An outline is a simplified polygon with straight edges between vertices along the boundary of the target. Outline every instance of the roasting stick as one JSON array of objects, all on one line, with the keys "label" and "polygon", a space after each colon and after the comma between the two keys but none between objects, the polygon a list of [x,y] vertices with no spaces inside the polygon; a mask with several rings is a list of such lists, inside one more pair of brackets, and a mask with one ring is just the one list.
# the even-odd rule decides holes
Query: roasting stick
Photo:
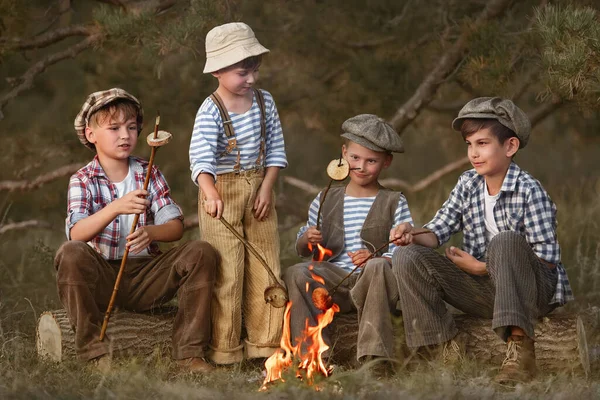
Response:
[{"label": "roasting stick", "polygon": [[[114,304],[116,299],[120,284],[127,260],[129,252],[129,247],[126,246],[110,300],[106,311],[101,329],[99,340],[103,341]],[[148,187],[155,156],[157,148],[164,144],[168,141],[168,138],[163,142],[158,143],[158,131],[160,120],[160,114],[158,113],[155,124],[155,128],[152,137],[152,141],[148,137],[148,142],[151,147],[151,153],[148,165],[147,172],[142,190],[147,190]],[[140,214],[135,214],[133,222],[131,227],[130,234],[134,233],[136,229],[139,220]],[[156,142],[156,144],[151,144],[152,142]]]}]

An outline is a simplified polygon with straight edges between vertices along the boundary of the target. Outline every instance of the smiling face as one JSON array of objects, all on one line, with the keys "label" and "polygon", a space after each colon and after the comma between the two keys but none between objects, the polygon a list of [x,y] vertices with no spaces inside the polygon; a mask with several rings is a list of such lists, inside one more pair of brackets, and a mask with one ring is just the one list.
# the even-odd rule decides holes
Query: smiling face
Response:
[{"label": "smiling face", "polygon": [[382,170],[389,167],[393,158],[391,154],[383,152],[376,152],[349,140],[342,148],[343,156],[348,162],[350,167],[350,182],[364,188],[374,188],[378,186],[378,178]]},{"label": "smiling face", "polygon": [[519,140],[515,137],[508,138],[501,144],[498,138],[491,132],[489,128],[483,128],[465,137],[465,141],[468,149],[468,156],[469,160],[479,175],[489,178],[498,177],[504,177],[512,160],[512,158],[519,148]]},{"label": "smiling face", "polygon": [[128,118],[123,110],[118,110],[117,112],[103,119],[93,119],[86,128],[86,139],[95,146],[98,155],[101,161],[105,159],[118,160],[126,160],[129,156],[137,144],[138,132],[138,125],[136,116]]}]

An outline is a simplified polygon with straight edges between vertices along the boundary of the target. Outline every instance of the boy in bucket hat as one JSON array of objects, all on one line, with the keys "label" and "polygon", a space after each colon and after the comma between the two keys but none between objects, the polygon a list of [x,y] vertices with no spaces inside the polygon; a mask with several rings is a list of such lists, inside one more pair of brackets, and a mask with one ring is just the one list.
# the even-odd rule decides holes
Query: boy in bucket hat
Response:
[{"label": "boy in bucket hat", "polygon": [[[270,284],[268,275],[257,259],[245,250],[244,246],[218,219],[222,216],[258,250],[276,275],[280,274],[279,255],[279,239],[273,189],[280,168],[287,166],[282,130],[275,102],[269,92],[254,88],[263,54],[270,51],[259,43],[250,27],[243,23],[229,23],[213,28],[206,36],[206,64],[203,73],[210,73],[218,80],[218,89],[202,103],[196,115],[189,152],[192,179],[199,187],[198,207],[200,231],[203,238],[213,245],[220,255],[221,261],[217,274],[212,312],[213,327],[210,357],[217,364],[239,363],[244,357],[249,359],[269,357],[278,347],[282,326],[283,308],[274,308],[264,302],[263,291]],[[242,338],[242,319],[245,326],[246,338]]]},{"label": "boy in bucket hat", "polygon": [[[297,264],[284,270],[284,277],[292,304],[290,323],[292,341],[300,338],[307,322],[309,326],[316,326],[316,316],[322,312],[313,303],[312,294],[315,289],[324,287],[329,291],[356,267],[362,265],[372,252],[386,244],[391,227],[413,222],[406,199],[401,193],[384,188],[378,181],[380,173],[389,167],[393,158],[392,152],[404,152],[401,138],[388,123],[375,115],[361,114],[346,120],[342,126],[344,142],[341,153],[350,165],[350,181],[346,186],[332,187],[321,206],[322,193],[318,194],[310,205],[307,224],[299,230],[295,247],[300,256],[307,257],[312,254],[310,248],[320,244],[333,252],[322,262],[310,261]],[[362,361],[379,357],[394,358],[394,336],[390,312],[395,311],[398,298],[397,286],[391,267],[391,256],[395,245],[391,245],[378,253],[340,286],[333,295],[333,302],[339,306],[341,312],[357,312],[359,321],[357,351],[357,360]],[[323,338],[328,346],[332,344],[328,333],[324,331]],[[316,227],[319,206],[321,210],[320,230]],[[322,277],[325,283],[321,283],[313,277],[312,273]]]},{"label": "boy in bucket hat", "polygon": [[[206,372],[213,368],[203,359],[210,335],[210,306],[217,260],[216,252],[205,242],[193,241],[172,248],[164,253],[159,252],[157,242],[170,242],[179,240],[183,235],[182,211],[172,198],[167,181],[155,165],[148,172],[148,162],[131,155],[142,127],[143,117],[141,105],[137,99],[122,89],[115,88],[90,94],[75,120],[75,129],[81,143],[97,153],[92,161],[75,173],[69,181],[66,232],[68,240],[57,251],[55,261],[59,297],[75,330],[75,345],[78,356],[83,360],[94,360],[99,369],[104,372],[109,368],[110,332],[101,343],[99,338],[104,314],[110,299],[126,246],[130,250],[117,298],[117,305],[133,311],[146,311],[165,303],[178,294],[178,310],[173,327],[173,357],[181,367],[192,372]],[[135,233],[129,234],[135,214],[141,214]],[[150,174],[148,190],[142,190],[146,174]]]},{"label": "boy in bucket hat", "polygon": [[[396,248],[393,259],[393,267],[397,278],[408,346],[415,347],[442,344],[444,348],[457,348],[455,337],[457,330],[446,302],[468,314],[492,319],[492,327],[507,344],[506,357],[495,379],[499,384],[530,381],[535,371],[534,334],[535,321],[573,298],[565,270],[560,260],[560,250],[556,233],[556,207],[540,183],[513,162],[514,154],[528,143],[531,127],[529,119],[511,100],[486,97],[472,100],[463,107],[451,127],[460,132],[467,144],[468,157],[474,168],[462,174],[447,201],[426,226],[432,233],[412,238],[410,225],[402,225],[390,233],[390,238],[400,238],[415,245]],[[444,243],[456,232],[463,232],[463,250],[453,246],[445,250],[446,258],[433,250]]]}]

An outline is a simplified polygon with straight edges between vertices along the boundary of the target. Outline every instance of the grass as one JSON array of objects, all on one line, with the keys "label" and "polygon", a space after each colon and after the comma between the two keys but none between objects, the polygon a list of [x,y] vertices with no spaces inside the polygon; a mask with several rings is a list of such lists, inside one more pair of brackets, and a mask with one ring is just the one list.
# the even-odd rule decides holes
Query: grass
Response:
[{"label": "grass", "polygon": [[[6,233],[0,242],[0,398],[26,399],[31,398],[159,399],[248,398],[287,399],[365,399],[388,398],[427,399],[450,398],[485,399],[540,398],[563,399],[578,398],[598,398],[600,394],[600,380],[596,374],[590,379],[574,375],[541,373],[533,383],[511,389],[494,385],[491,381],[497,366],[479,365],[472,360],[457,368],[446,369],[438,365],[424,362],[399,371],[394,377],[378,379],[371,374],[369,368],[352,369],[337,367],[332,377],[323,381],[319,392],[293,378],[273,386],[265,393],[257,392],[263,380],[262,369],[257,364],[245,363],[220,369],[208,376],[180,375],[169,358],[155,356],[145,359],[131,359],[117,362],[111,374],[103,376],[75,361],[54,364],[39,360],[35,352],[35,327],[41,311],[60,307],[56,292],[53,254],[63,240],[62,232],[32,231]],[[600,303],[600,205],[600,184],[596,182],[568,183],[560,190],[553,190],[553,199],[559,208],[559,237],[563,251],[563,258],[578,300],[568,306],[570,312]],[[443,201],[449,189],[442,184],[409,198],[415,221],[422,224]],[[289,265],[297,260],[292,254],[297,225],[287,222],[285,226],[293,226],[281,233],[282,265]],[[195,230],[185,236],[194,237]]]}]

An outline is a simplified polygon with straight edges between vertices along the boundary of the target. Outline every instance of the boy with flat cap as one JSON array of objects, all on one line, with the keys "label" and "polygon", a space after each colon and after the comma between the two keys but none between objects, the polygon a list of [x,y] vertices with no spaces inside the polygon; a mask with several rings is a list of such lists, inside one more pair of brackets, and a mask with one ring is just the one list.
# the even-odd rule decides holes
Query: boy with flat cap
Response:
[{"label": "boy with flat cap", "polygon": [[[69,182],[66,227],[67,242],[58,249],[55,260],[59,298],[66,308],[68,317],[75,331],[75,347],[79,358],[85,361],[94,360],[97,367],[104,373],[109,369],[110,334],[99,342],[103,314],[109,302],[126,246],[130,249],[129,255],[118,293],[117,305],[133,311],[147,311],[164,304],[178,294],[178,310],[173,327],[173,357],[181,367],[192,372],[207,372],[213,367],[203,360],[210,337],[210,310],[217,259],[214,249],[205,242],[191,241],[161,253],[156,242],[171,242],[179,240],[183,233],[182,213],[180,208],[172,198],[165,178],[155,165],[149,172],[147,161],[131,155],[142,129],[143,116],[141,104],[137,99],[122,89],[113,89],[91,93],[75,120],[75,129],[81,143],[96,153],[92,161],[72,175]],[[129,234],[135,214],[140,214],[138,225],[134,233]],[[148,190],[143,190],[146,174],[150,174]]]},{"label": "boy with flat cap", "polygon": [[[432,232],[412,238],[412,225],[403,224],[390,232],[390,239],[402,237],[402,244],[415,244],[396,248],[393,258],[393,269],[397,279],[408,347],[414,347],[443,344],[443,348],[457,348],[456,328],[451,314],[444,301],[470,315],[492,319],[492,328],[507,344],[506,357],[495,379],[498,383],[528,382],[535,374],[534,328],[536,320],[573,298],[565,269],[561,263],[556,231],[556,207],[540,183],[513,162],[513,155],[527,144],[531,129],[529,117],[510,100],[486,97],[473,99],[463,107],[452,125],[454,130],[460,131],[467,145],[468,157],[474,168],[462,174],[448,199],[430,222],[424,226]],[[463,232],[463,250],[453,246],[445,250],[445,257],[433,250],[447,241],[456,232]],[[457,359],[461,349],[452,358]]]},{"label": "boy with flat cap", "polygon": [[[389,190],[379,184],[378,179],[381,172],[389,167],[392,161],[392,152],[404,152],[400,137],[388,123],[375,115],[363,114],[349,119],[342,124],[344,142],[341,153],[350,166],[350,181],[346,186],[332,187],[322,205],[323,193],[319,193],[310,205],[307,224],[300,229],[297,237],[296,250],[300,256],[307,257],[311,255],[310,247],[319,244],[332,251],[331,255],[321,262],[310,261],[297,264],[286,269],[284,276],[292,303],[291,312],[291,337],[293,342],[300,338],[307,322],[309,326],[316,326],[316,316],[321,312],[313,303],[312,294],[315,289],[324,287],[329,291],[357,266],[362,266],[333,293],[333,302],[339,306],[341,312],[357,311],[359,323],[357,357],[359,361],[379,357],[392,358],[394,354],[394,338],[390,312],[395,310],[398,299],[397,285],[391,267],[391,257],[394,245],[384,248],[364,265],[362,265],[372,252],[388,242],[389,231],[394,226],[412,221],[407,202],[402,193]],[[324,279],[324,285],[313,278],[310,268],[312,264],[312,272]],[[319,206],[322,212],[319,231],[316,226]],[[331,346],[329,335],[324,330],[322,339]]]}]

